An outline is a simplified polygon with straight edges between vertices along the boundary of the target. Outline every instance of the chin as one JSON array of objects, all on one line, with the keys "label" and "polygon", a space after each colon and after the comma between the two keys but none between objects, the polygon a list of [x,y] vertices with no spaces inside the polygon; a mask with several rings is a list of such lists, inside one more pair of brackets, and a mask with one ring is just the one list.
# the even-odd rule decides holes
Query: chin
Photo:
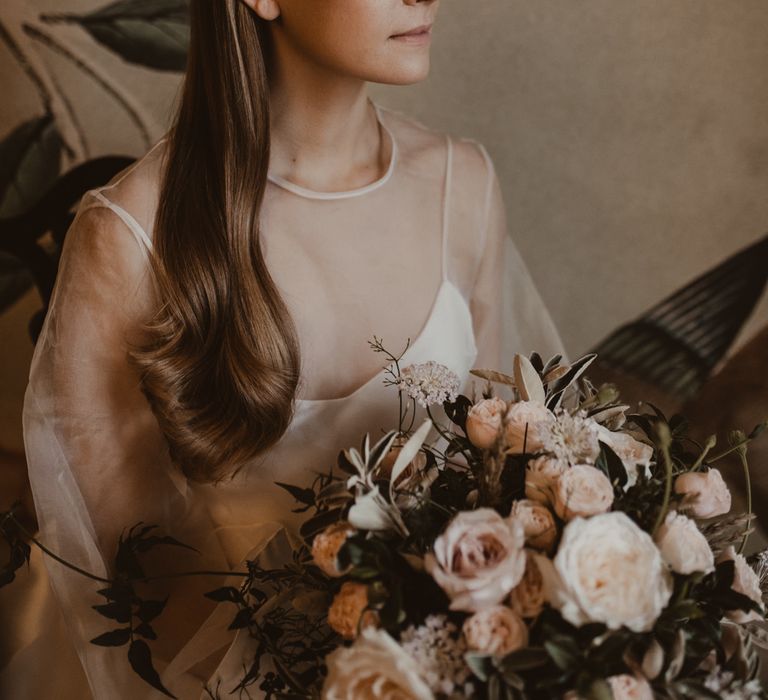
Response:
[{"label": "chin", "polygon": [[405,62],[400,66],[392,66],[385,70],[376,71],[368,80],[381,83],[396,85],[408,85],[417,83],[426,79],[429,75],[430,65],[428,60],[421,62]]}]

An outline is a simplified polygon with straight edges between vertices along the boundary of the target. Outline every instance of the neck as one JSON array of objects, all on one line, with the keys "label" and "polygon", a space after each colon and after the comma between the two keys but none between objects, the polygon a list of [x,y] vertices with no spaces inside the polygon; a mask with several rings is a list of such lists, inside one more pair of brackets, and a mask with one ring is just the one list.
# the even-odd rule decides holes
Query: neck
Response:
[{"label": "neck", "polygon": [[[365,91],[365,83],[330,75],[326,72],[294,60],[290,68],[290,80],[283,80],[279,74],[270,78],[270,172],[310,189],[325,191],[353,189],[377,179],[385,173],[391,156],[391,145],[379,127],[375,110]],[[287,70],[279,59],[276,63]]]}]

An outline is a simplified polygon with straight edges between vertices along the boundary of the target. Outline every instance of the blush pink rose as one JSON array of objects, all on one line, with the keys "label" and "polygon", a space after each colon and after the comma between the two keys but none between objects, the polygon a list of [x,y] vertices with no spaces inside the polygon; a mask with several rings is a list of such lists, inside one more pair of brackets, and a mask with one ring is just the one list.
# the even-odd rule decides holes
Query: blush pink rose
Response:
[{"label": "blush pink rose", "polygon": [[546,504],[552,504],[554,500],[553,490],[557,479],[568,467],[567,463],[552,457],[544,455],[528,461],[525,474],[525,494],[527,499]]},{"label": "blush pink rose", "polygon": [[523,527],[517,520],[503,517],[496,511],[490,508],[480,508],[476,510],[459,512],[434,542],[433,551],[427,553],[424,560],[425,568],[451,599],[450,609],[472,612],[497,604],[518,584],[524,574],[526,559],[524,547],[525,537]]},{"label": "blush pink rose", "polygon": [[534,549],[551,552],[558,533],[554,518],[549,508],[542,504],[533,500],[523,499],[514,502],[509,517],[515,518],[522,523],[525,534],[526,544]]},{"label": "blush pink rose", "polygon": [[503,656],[524,647],[528,644],[528,630],[525,623],[519,615],[509,608],[503,605],[497,605],[482,609],[465,620],[462,630],[469,649],[497,656]]},{"label": "blush pink rose", "polygon": [[542,403],[535,401],[521,401],[510,404],[505,416],[505,425],[504,429],[506,450],[508,454],[534,453],[539,452],[543,449],[543,438],[555,419],[554,414]]}]

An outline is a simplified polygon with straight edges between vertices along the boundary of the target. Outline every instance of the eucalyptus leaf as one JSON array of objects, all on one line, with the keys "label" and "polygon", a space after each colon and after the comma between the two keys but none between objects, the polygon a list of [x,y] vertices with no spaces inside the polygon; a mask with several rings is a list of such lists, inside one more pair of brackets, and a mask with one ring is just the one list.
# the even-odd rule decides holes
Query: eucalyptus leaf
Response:
[{"label": "eucalyptus leaf", "polygon": [[513,365],[515,382],[523,400],[528,401],[533,401],[544,404],[546,397],[545,391],[540,376],[529,359],[521,354],[515,354]]}]

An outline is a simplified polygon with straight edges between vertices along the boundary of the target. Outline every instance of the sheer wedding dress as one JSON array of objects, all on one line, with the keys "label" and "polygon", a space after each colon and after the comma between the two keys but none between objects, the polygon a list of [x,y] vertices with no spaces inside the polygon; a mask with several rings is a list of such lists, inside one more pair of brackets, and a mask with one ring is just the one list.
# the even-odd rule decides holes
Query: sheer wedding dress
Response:
[{"label": "sheer wedding dress", "polygon": [[[274,481],[303,484],[335,463],[339,449],[357,445],[367,431],[373,440],[397,425],[397,389],[384,384],[386,358],[367,345],[374,333],[395,356],[409,343],[400,366],[435,359],[457,372],[471,396],[473,366],[511,370],[513,352],[565,353],[560,337],[516,247],[509,236],[500,185],[489,153],[478,141],[437,132],[406,116],[372,101],[389,161],[385,174],[367,186],[336,193],[309,190],[270,172],[262,210],[262,242],[267,262],[295,320],[302,348],[302,382],[290,428],[272,449],[229,482],[215,486],[190,483],[169,462],[164,440],[127,360],[125,344],[155,304],[148,267],[164,139],[109,183],[86,193],[67,236],[54,296],[34,355],[23,415],[26,450],[42,541],[66,559],[99,576],[108,576],[119,532],[140,520],[197,548],[200,554],[174,547],[158,547],[144,569],[231,571],[260,552],[271,562],[284,557],[304,515],[292,512],[297,503]],[[46,558],[45,565],[52,591],[33,640],[16,654],[2,676],[8,698],[163,698],[131,671],[124,647],[112,648],[90,645],[89,640],[118,625],[98,615],[90,606],[106,602],[96,592],[102,586]],[[152,643],[154,661],[167,688],[181,698],[206,698],[205,683],[226,698],[241,677],[251,649],[247,634],[226,631],[236,610],[231,603],[213,603],[201,594],[237,580],[203,576],[166,581],[160,593],[171,595],[167,608],[154,624],[160,638]],[[252,697],[261,697],[257,683],[248,689]],[[426,416],[419,406],[415,425]]]}]

